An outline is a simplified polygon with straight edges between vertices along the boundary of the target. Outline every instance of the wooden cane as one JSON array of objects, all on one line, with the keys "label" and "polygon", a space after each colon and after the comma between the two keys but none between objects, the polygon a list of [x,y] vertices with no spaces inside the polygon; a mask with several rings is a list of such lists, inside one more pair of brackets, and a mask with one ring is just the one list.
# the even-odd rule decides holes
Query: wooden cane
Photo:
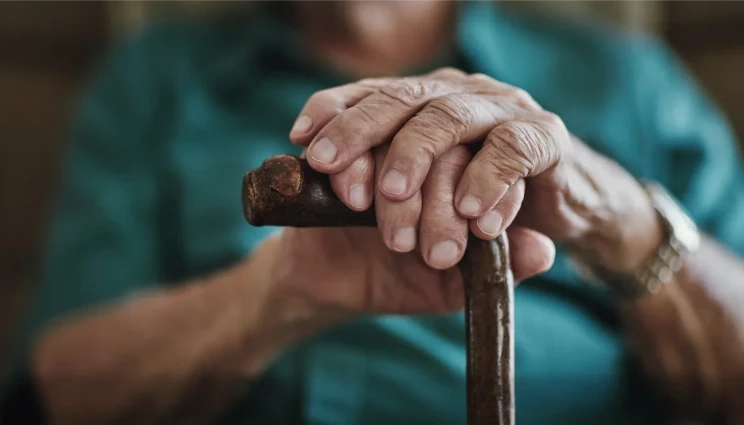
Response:
[{"label": "wooden cane", "polygon": [[[459,264],[464,280],[466,295],[467,389],[467,425],[514,425],[514,377],[513,278],[509,267],[508,246],[505,236],[501,236],[493,241],[483,241],[471,235],[463,259]],[[314,171],[305,160],[290,155],[279,155],[268,159],[257,169],[246,173],[243,183],[242,194],[244,215],[248,222],[255,226],[323,227],[376,226],[376,216],[373,208],[363,212],[355,212],[347,208],[334,194],[327,175]]]}]

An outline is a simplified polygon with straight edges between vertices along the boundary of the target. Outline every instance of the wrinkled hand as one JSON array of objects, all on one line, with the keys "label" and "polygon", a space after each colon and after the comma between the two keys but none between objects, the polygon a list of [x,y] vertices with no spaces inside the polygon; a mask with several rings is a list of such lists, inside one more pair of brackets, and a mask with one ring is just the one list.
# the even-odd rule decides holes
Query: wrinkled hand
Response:
[{"label": "wrinkled hand", "polygon": [[[335,193],[353,210],[369,209],[374,197],[379,229],[284,229],[278,242],[281,261],[275,263],[271,275],[276,277],[280,294],[303,294],[315,304],[347,311],[374,313],[439,313],[463,308],[462,277],[454,266],[464,253],[469,228],[483,239],[493,239],[512,223],[525,197],[525,177],[544,173],[559,161],[565,145],[570,144],[566,130],[554,115],[544,112],[526,93],[482,76],[468,76],[458,71],[444,70],[419,79],[370,80],[317,93],[308,102],[290,135],[295,143],[310,146],[308,159],[312,167],[330,174]],[[518,226],[508,228],[514,276],[517,281],[548,269],[555,254],[551,240],[540,233]],[[474,158],[465,144],[486,139],[485,146]],[[545,150],[544,158],[532,158]]]},{"label": "wrinkled hand", "polygon": [[[373,228],[285,228],[278,236],[266,242],[272,251],[268,274],[273,278],[272,289],[276,302],[271,310],[283,310],[286,314],[301,316],[301,321],[308,322],[340,313],[343,319],[358,314],[440,314],[461,310],[464,305],[464,289],[461,273],[457,267],[440,270],[429,267],[418,252],[402,253],[391,251],[383,242],[378,230]],[[513,273],[517,281],[548,269],[552,261],[553,249],[551,241],[539,233],[522,228],[512,228],[507,231],[510,241],[522,241],[510,250]],[[523,251],[538,246],[537,253]]]},{"label": "wrinkled hand", "polygon": [[[330,174],[335,192],[353,210],[367,209],[374,200],[384,243],[395,252],[410,252],[418,244],[425,260],[432,268],[445,269],[457,263],[464,253],[468,228],[479,238],[492,239],[505,230],[518,217],[518,223],[541,232],[553,239],[576,238],[591,226],[582,215],[597,203],[586,179],[570,179],[579,172],[572,165],[577,143],[573,140],[559,117],[543,109],[524,91],[479,74],[471,75],[452,69],[445,69],[420,77],[389,79],[370,79],[318,92],[309,99],[290,134],[293,143],[309,147],[307,157],[313,169]],[[472,157],[467,145],[483,141],[482,148]]]}]

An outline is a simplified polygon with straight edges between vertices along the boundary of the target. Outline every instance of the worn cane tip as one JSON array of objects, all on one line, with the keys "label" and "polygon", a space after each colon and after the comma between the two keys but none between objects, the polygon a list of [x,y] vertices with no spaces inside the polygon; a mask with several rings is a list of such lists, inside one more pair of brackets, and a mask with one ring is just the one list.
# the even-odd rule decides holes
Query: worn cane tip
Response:
[{"label": "worn cane tip", "polygon": [[279,155],[267,159],[260,167],[245,174],[243,182],[242,199],[244,216],[249,223],[256,226],[325,227],[354,226],[376,226],[375,213],[372,208],[362,212],[355,212],[343,204],[336,196],[332,189],[328,175],[313,170],[305,160],[289,155]]},{"label": "worn cane tip", "polygon": [[264,214],[263,210],[265,206],[261,194],[261,169],[256,169],[245,174],[243,179],[242,192],[242,204],[244,216],[247,222],[254,226],[260,226],[264,225]]},{"label": "worn cane tip", "polygon": [[287,197],[295,196],[299,193],[302,187],[303,179],[302,166],[299,158],[289,155],[278,155],[269,158],[263,162],[261,169],[266,173],[269,180],[270,186],[273,190]]},{"label": "worn cane tip", "polygon": [[270,214],[287,199],[297,196],[303,188],[304,178],[301,159],[290,155],[278,155],[266,159],[259,168],[248,172],[244,175],[242,191],[242,206],[245,219],[252,225],[257,226],[266,225]]}]

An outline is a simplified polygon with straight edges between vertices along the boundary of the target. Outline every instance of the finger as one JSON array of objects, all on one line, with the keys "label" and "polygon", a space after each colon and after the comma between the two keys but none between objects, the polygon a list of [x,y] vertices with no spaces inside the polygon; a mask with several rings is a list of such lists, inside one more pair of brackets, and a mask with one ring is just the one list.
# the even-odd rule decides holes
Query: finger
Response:
[{"label": "finger", "polygon": [[490,240],[495,238],[511,225],[520,209],[524,198],[525,188],[525,181],[521,179],[510,187],[502,198],[493,209],[476,219],[469,219],[469,225],[470,229],[473,234],[478,237],[485,240]]},{"label": "finger", "polygon": [[[384,242],[389,249],[399,252],[411,252],[416,246],[419,220],[422,208],[422,197],[420,192],[403,202],[394,202],[380,195],[379,190],[375,197],[375,207],[378,226]],[[387,146],[374,149],[374,161],[377,169],[383,161],[387,151]]]},{"label": "finger", "polygon": [[383,79],[370,79],[316,92],[308,100],[298,116],[290,132],[290,140],[296,145],[307,146],[316,134],[341,112],[354,105],[367,96],[377,91],[387,80]]},{"label": "finger", "polygon": [[446,67],[444,68],[440,68],[427,74],[428,77],[433,79],[444,80],[458,81],[462,80],[467,77],[468,74],[458,69],[450,67]]},{"label": "finger", "polygon": [[514,118],[521,109],[510,104],[508,99],[495,95],[459,93],[440,97],[431,101],[417,114],[408,121],[394,137],[381,174],[378,178],[378,185],[385,195],[394,200],[403,200],[419,189],[427,175],[433,162],[456,145],[481,140],[496,126]]},{"label": "finger", "polygon": [[433,164],[431,171],[427,177],[422,188],[423,202],[419,234],[422,254],[428,265],[436,269],[446,269],[455,265],[462,257],[467,243],[468,227],[467,220],[459,215],[456,211],[453,204],[455,188],[471,157],[469,151],[463,146],[458,146],[445,154]]},{"label": "finger", "polygon": [[541,113],[539,117],[529,120],[510,120],[496,127],[488,134],[482,147],[468,166],[458,186],[456,198],[457,209],[463,216],[471,218],[478,217],[491,210],[513,184],[526,177],[538,175],[559,162],[568,140],[568,134],[560,119],[549,113]]},{"label": "finger", "polygon": [[498,94],[508,98],[514,103],[527,110],[536,111],[542,110],[541,106],[532,97],[529,93],[524,90],[497,80],[487,75],[481,73],[477,73],[468,75],[461,71],[454,68],[443,68],[428,74],[432,78],[456,81],[458,84],[467,88],[465,91],[478,94]]},{"label": "finger", "polygon": [[374,161],[372,153],[368,150],[347,168],[336,174],[330,176],[330,180],[332,188],[340,200],[349,208],[356,211],[362,211],[367,209],[371,206],[374,190]]},{"label": "finger", "polygon": [[344,169],[364,152],[372,148],[389,142],[398,130],[430,100],[454,91],[453,85],[443,81],[408,78],[391,81],[376,92],[365,97],[355,105],[337,115],[321,130],[314,137],[309,147],[308,161],[313,168],[319,171],[331,174]]},{"label": "finger", "polygon": [[[319,91],[309,98],[295,122],[290,132],[290,138],[293,143],[304,146],[309,145],[315,135],[336,116],[343,111],[354,105],[369,95],[378,91],[384,86],[390,83],[390,78],[369,78],[354,83]],[[465,78],[468,74],[454,68],[443,68],[428,74],[430,78],[452,81]],[[494,80],[495,84],[505,85]]]},{"label": "finger", "polygon": [[515,281],[521,281],[546,271],[550,269],[555,259],[556,252],[554,243],[546,236],[538,232],[522,227],[513,226],[507,230],[507,235],[509,240],[510,254],[510,262],[511,268]]},{"label": "finger", "polygon": [[516,104],[527,110],[534,111],[539,111],[543,109],[526,90],[498,81],[487,75],[479,73],[469,75],[469,79],[479,85],[486,83],[492,88],[493,92],[496,92],[503,96],[510,98]]}]

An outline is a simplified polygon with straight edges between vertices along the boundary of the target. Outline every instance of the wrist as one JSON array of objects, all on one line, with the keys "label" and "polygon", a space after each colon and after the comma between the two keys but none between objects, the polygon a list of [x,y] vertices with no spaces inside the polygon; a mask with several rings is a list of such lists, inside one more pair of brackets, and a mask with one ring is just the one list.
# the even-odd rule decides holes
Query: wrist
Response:
[{"label": "wrist", "polygon": [[618,276],[631,276],[652,258],[663,243],[666,235],[663,223],[655,209],[647,192],[639,182],[617,164],[594,153],[591,170],[585,170],[579,174],[591,176],[592,181],[591,185],[598,193],[596,198],[600,199],[597,209],[587,214],[591,217],[586,220],[590,224],[585,232],[569,242],[569,246],[581,263],[593,269],[600,269]]},{"label": "wrist", "polygon": [[207,295],[220,300],[216,308],[221,311],[223,328],[233,328],[232,335],[238,346],[239,368],[246,375],[252,377],[259,376],[286,344],[285,330],[277,316],[273,314],[270,303],[273,281],[270,271],[270,265],[275,254],[274,244],[268,240],[259,246],[244,260],[214,276],[205,287],[202,296],[205,301],[209,299]]},{"label": "wrist", "polygon": [[250,303],[249,309],[244,307],[245,313],[244,320],[245,326],[244,337],[247,347],[261,346],[274,352],[278,351],[344,319],[344,314],[329,308],[323,308],[302,293],[292,289],[291,278],[284,273],[281,235],[275,235],[262,242],[248,259],[230,272],[232,284],[240,287],[237,291],[240,298]]},{"label": "wrist", "polygon": [[658,217],[633,220],[629,218],[627,222],[619,222],[600,229],[596,229],[573,243],[571,247],[574,253],[582,263],[593,269],[600,269],[615,276],[630,278],[654,256],[664,240],[664,229]]}]

